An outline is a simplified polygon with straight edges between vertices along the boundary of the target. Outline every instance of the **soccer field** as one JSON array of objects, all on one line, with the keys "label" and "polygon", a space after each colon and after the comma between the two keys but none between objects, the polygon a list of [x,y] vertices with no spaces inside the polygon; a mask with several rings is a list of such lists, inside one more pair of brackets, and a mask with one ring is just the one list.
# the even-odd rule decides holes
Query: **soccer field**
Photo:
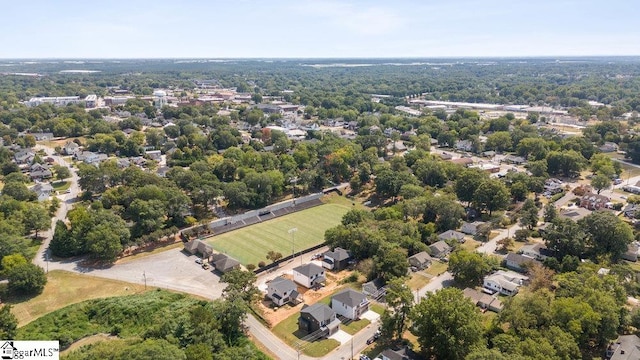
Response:
[{"label": "soccer field", "polygon": [[266,221],[206,239],[209,244],[217,251],[225,253],[238,260],[244,265],[251,264],[257,265],[260,261],[271,262],[266,259],[266,254],[271,250],[279,252],[286,256],[292,254],[292,236],[287,231],[293,228],[299,229],[295,233],[295,252],[299,251],[324,242],[324,234],[326,230],[339,224],[343,215],[348,211],[349,207],[336,204],[325,204],[308,209]]}]

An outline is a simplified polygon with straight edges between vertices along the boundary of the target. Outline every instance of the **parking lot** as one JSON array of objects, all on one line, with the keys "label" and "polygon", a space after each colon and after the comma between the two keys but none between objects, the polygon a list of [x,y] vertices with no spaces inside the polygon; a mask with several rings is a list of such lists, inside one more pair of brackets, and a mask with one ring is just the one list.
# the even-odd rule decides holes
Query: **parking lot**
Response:
[{"label": "parking lot", "polygon": [[149,286],[191,293],[210,299],[220,297],[225,284],[220,284],[219,276],[210,270],[203,269],[201,265],[196,263],[197,256],[187,255],[179,249],[173,249],[102,269],[93,269],[79,268],[75,270],[90,275],[142,284],[146,283]]}]

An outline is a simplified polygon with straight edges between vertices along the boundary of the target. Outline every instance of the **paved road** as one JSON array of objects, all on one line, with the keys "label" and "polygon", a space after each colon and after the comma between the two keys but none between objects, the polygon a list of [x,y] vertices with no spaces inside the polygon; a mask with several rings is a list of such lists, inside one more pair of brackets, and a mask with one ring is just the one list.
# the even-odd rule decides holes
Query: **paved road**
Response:
[{"label": "paved road", "polygon": [[65,159],[60,156],[55,155],[53,148],[42,146],[44,145],[36,145],[35,150],[44,150],[48,156],[54,159],[59,165],[68,167],[71,171],[71,178],[67,179],[70,183],[69,193],[56,196],[61,200],[60,206],[52,220],[51,229],[41,233],[43,241],[33,260],[34,264],[38,265],[44,268],[47,268],[47,260],[50,256],[48,252],[48,247],[54,233],[56,221],[65,219],[68,211],[72,209],[72,206],[81,190],[78,183],[79,178],[76,171]]}]

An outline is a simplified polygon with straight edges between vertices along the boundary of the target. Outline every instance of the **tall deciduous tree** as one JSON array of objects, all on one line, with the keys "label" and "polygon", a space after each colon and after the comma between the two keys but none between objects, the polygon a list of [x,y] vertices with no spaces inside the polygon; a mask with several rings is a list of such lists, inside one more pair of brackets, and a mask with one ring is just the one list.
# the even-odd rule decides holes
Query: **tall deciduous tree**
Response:
[{"label": "tall deciduous tree", "polygon": [[583,228],[571,219],[557,218],[552,225],[547,228],[543,235],[546,244],[549,249],[555,252],[558,259],[562,259],[567,255],[582,257],[586,249],[586,234]]},{"label": "tall deciduous tree", "polygon": [[387,281],[406,275],[409,265],[407,259],[407,251],[390,243],[386,243],[378,249],[378,253],[374,258],[376,268],[376,272],[379,277]]},{"label": "tall deciduous tree", "polygon": [[43,269],[36,265],[30,263],[18,265],[12,268],[7,272],[7,276],[9,283],[9,290],[18,294],[31,295],[37,295],[42,292],[47,282],[47,278]]},{"label": "tall deciduous tree", "polygon": [[474,194],[477,189],[480,185],[487,178],[486,174],[478,170],[474,169],[465,169],[459,173],[456,179],[455,186],[455,191],[457,196],[460,201],[464,201],[468,203],[474,200]]},{"label": "tall deciduous tree", "polygon": [[458,283],[464,286],[476,286],[480,284],[484,276],[491,270],[491,266],[485,256],[479,253],[463,250],[459,250],[452,253],[449,260],[449,270],[452,274]]},{"label": "tall deciduous tree", "polygon": [[591,180],[591,184],[594,189],[596,189],[598,195],[603,190],[608,189],[612,186],[612,181],[610,177],[606,175],[602,174],[596,174]]},{"label": "tall deciduous tree", "polygon": [[632,228],[626,223],[612,213],[601,211],[595,211],[579,221],[579,225],[587,232],[588,243],[596,255],[605,255],[609,256],[614,260],[618,260],[627,250],[627,246],[634,238]]},{"label": "tall deciduous tree", "polygon": [[414,299],[411,289],[407,286],[402,278],[398,278],[390,281],[386,284],[386,291],[385,300],[387,304],[387,308],[382,316],[382,332],[384,337],[392,340],[401,339],[407,327],[408,322]]},{"label": "tall deciduous tree", "polygon": [[53,168],[56,177],[59,181],[63,181],[63,180],[68,178],[71,177],[71,173],[68,167],[59,165],[54,165]]},{"label": "tall deciduous tree", "polygon": [[521,216],[520,221],[521,225],[526,227],[531,231],[537,225],[538,219],[538,209],[535,204],[533,200],[527,199],[524,204],[521,211]]},{"label": "tall deciduous tree", "polygon": [[482,324],[481,316],[476,309],[474,304],[468,299],[464,297],[461,290],[454,288],[445,288],[429,295],[414,307],[411,317],[414,325],[414,331],[423,350],[428,356],[434,356],[438,359],[451,360],[461,360],[482,341]]},{"label": "tall deciduous tree", "polygon": [[558,213],[556,208],[553,202],[549,202],[546,206],[545,204],[543,218],[545,222],[553,222],[558,217]]},{"label": "tall deciduous tree", "polygon": [[480,184],[474,194],[474,201],[477,207],[482,210],[487,210],[490,216],[493,211],[502,210],[508,206],[510,198],[509,192],[505,185],[501,181],[494,179],[489,179]]},{"label": "tall deciduous tree", "polygon": [[38,238],[39,231],[46,230],[50,228],[51,224],[51,220],[49,216],[48,211],[41,205],[37,203],[29,203],[26,207],[24,213],[24,220],[25,230],[35,232],[35,237]]},{"label": "tall deciduous tree", "polygon": [[226,272],[221,278],[221,282],[228,284],[223,291],[223,296],[228,299],[241,299],[248,304],[252,303],[257,298],[259,291],[255,285],[256,277],[255,273],[236,269]]}]

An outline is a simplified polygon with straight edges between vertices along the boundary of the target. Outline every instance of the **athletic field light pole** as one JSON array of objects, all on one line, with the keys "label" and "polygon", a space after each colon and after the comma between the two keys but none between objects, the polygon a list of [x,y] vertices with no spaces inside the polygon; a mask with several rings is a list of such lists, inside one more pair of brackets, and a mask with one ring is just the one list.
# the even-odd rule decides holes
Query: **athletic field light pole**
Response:
[{"label": "athletic field light pole", "polygon": [[294,259],[295,249],[295,232],[299,231],[298,230],[297,228],[292,228],[288,230],[288,233],[291,234],[292,244],[292,260]]}]

